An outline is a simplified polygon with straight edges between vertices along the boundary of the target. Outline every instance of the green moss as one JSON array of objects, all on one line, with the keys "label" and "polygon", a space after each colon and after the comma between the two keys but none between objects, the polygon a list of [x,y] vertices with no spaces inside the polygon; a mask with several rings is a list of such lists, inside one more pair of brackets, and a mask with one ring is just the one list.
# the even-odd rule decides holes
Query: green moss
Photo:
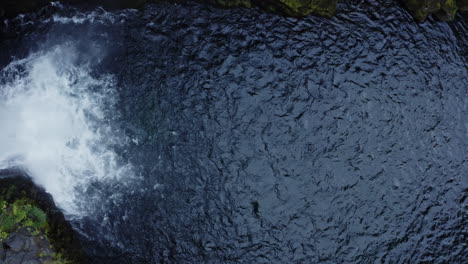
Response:
[{"label": "green moss", "polygon": [[13,196],[17,191],[17,190],[16,186],[13,185],[6,189],[5,188],[1,195],[5,197],[5,199],[11,199],[12,196],[13,198]]},{"label": "green moss", "polygon": [[325,16],[332,16],[335,14],[337,1],[331,0],[278,0],[281,2],[294,12],[297,15],[307,15],[312,13]]},{"label": "green moss", "polygon": [[290,16],[304,16],[312,13],[314,14],[326,16],[333,16],[336,11],[337,0],[198,0],[199,2],[216,4],[216,5],[229,8],[236,7],[244,7],[248,8],[253,7],[258,7],[269,10],[275,13],[278,13]]},{"label": "green moss", "polygon": [[468,0],[408,0],[404,0],[405,4],[407,8],[410,12],[417,20],[422,21],[426,20],[429,15],[433,14],[439,19],[445,21],[454,19],[457,12],[460,8],[462,11],[462,6],[466,3],[468,6]]},{"label": "green moss", "polygon": [[42,232],[47,233],[48,231],[47,218],[45,212],[30,203],[26,199],[22,199],[14,202],[15,203],[9,204],[5,200],[0,200],[0,241],[6,238],[11,233],[16,231],[21,228],[26,227],[30,227],[33,232]]},{"label": "green moss", "polygon": [[251,0],[214,0],[216,4],[220,5],[224,7],[245,7],[249,8],[253,6],[252,5]]},{"label": "green moss", "polygon": [[[48,240],[47,234],[51,231],[47,222],[47,216],[45,212],[36,206],[35,206],[33,202],[23,198],[10,203],[4,200],[0,199],[0,242],[8,237],[13,233],[18,231],[23,228],[26,228],[33,236],[37,236],[41,235]],[[72,262],[63,257],[62,253],[53,253],[50,255],[44,252],[40,252],[39,257],[44,257],[51,256],[53,260],[52,264],[72,264]]]},{"label": "green moss", "polygon": [[455,16],[458,9],[457,5],[456,0],[444,0],[443,2],[442,0],[442,5],[441,9],[446,13],[448,19],[452,20]]},{"label": "green moss", "polygon": [[456,0],[447,0],[444,2],[444,6],[451,9],[457,9],[457,4]]},{"label": "green moss", "polygon": [[304,16],[312,13],[315,14],[325,16],[333,16],[336,11],[337,0],[260,0],[252,0],[253,3],[264,8],[272,11],[278,13],[282,13],[286,15],[293,16]]},{"label": "green moss", "polygon": [[37,256],[40,258],[44,258],[48,256],[48,254],[46,252],[42,251],[40,251]]},{"label": "green moss", "polygon": [[440,8],[440,4],[439,0],[405,0],[405,5],[406,3],[407,8],[410,12],[417,20],[422,21],[426,20],[431,11],[437,10]]},{"label": "green moss", "polygon": [[62,254],[64,259],[71,261],[71,263],[86,263],[79,240],[75,236],[74,231],[55,205],[51,196],[44,192],[44,190],[36,186],[28,178],[14,172],[6,172],[11,177],[0,178],[0,241],[14,233],[23,232],[27,232],[34,237],[39,237],[44,238],[51,244],[51,250]]},{"label": "green moss", "polygon": [[[73,264],[73,262],[64,258],[64,256],[60,253],[49,253],[42,251],[40,252],[39,252],[37,256],[40,258],[47,258],[51,257],[52,259],[52,260],[51,264]],[[49,263],[48,261],[47,263]]]},{"label": "green moss", "polygon": [[72,262],[68,260],[64,259],[63,255],[59,253],[52,253],[52,255],[53,259],[52,264],[72,264]]}]

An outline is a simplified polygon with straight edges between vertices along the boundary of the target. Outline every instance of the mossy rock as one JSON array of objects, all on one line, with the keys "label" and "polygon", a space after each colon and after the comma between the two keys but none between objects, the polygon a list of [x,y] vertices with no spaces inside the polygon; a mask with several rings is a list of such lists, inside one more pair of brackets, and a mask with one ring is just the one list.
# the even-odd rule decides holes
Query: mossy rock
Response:
[{"label": "mossy rock", "polygon": [[[330,17],[335,14],[338,0],[195,0],[195,1],[227,8],[242,7],[248,8],[253,7],[257,7],[280,14],[299,17],[313,14]],[[418,21],[425,21],[429,15],[434,15],[439,19],[445,21],[452,20],[455,18],[457,11],[468,11],[468,0],[400,0]],[[190,0],[64,0],[61,2],[77,6],[86,6],[90,7],[101,6],[111,9],[130,8],[143,8],[146,4],[166,2],[173,3],[183,3]],[[21,13],[26,13],[34,11],[48,4],[52,0],[4,0],[0,2],[0,17],[13,17]]]},{"label": "mossy rock", "polygon": [[[271,11],[275,13],[291,16],[305,16],[311,14],[326,16],[333,16],[336,12],[337,0],[195,0],[202,3],[213,4],[217,6],[229,8],[238,7],[243,7],[247,8],[256,7]],[[179,0],[174,0],[171,2],[184,2]],[[158,2],[157,0],[153,0],[150,2]]]},{"label": "mossy rock", "polygon": [[0,240],[6,239],[26,228],[32,236],[36,236],[41,235],[46,237],[54,249],[53,254],[55,254],[56,263],[71,263],[76,264],[85,263],[86,259],[77,235],[71,226],[66,220],[62,212],[56,206],[51,196],[42,188],[34,184],[30,178],[22,172],[13,170],[0,170]]},{"label": "mossy rock", "polygon": [[[336,11],[337,0],[195,0],[202,3],[213,4],[218,6],[230,8],[237,7],[258,7],[278,13],[291,16],[303,16],[313,14],[328,16],[333,16]],[[81,5],[96,6],[100,5],[109,8],[140,8],[149,3],[170,2],[188,2],[185,0],[98,0],[94,1],[88,0],[63,0],[63,2],[75,5]],[[3,9],[4,16],[13,17],[20,13],[25,13],[33,11],[48,4],[51,0],[5,0],[0,3],[0,17]]]},{"label": "mossy rock", "polygon": [[419,21],[425,21],[431,14],[435,16],[440,20],[445,21],[453,20],[455,17],[458,10],[468,10],[468,0],[404,0],[405,5],[411,14]]},{"label": "mossy rock", "polygon": [[310,14],[314,14],[318,15],[332,17],[336,12],[337,0],[252,0],[253,5],[278,13],[290,16],[305,16]]},{"label": "mossy rock", "polygon": [[251,8],[252,6],[252,1],[250,0],[212,0],[213,3],[220,6],[229,8],[238,7],[242,7]]},{"label": "mossy rock", "polygon": [[48,236],[51,232],[49,227],[46,213],[35,205],[34,202],[23,198],[10,203],[4,200],[0,199],[0,241],[3,245],[0,249],[0,261],[4,261],[4,263],[17,263],[17,260],[21,259],[23,263],[37,263],[60,264],[73,264],[74,262],[67,259],[60,253],[57,253],[50,242]]},{"label": "mossy rock", "polygon": [[10,233],[15,232],[19,229],[24,227],[33,230],[30,232],[41,232],[48,233],[47,217],[44,211],[37,207],[29,201],[25,199],[16,200],[12,203],[8,203],[7,201],[0,199],[0,241],[7,238]]}]

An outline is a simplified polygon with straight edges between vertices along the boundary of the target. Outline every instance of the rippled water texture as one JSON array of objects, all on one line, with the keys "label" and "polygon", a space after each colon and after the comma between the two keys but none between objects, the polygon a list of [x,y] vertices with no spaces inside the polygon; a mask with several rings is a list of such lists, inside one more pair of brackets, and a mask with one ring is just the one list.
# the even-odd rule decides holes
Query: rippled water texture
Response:
[{"label": "rippled water texture", "polygon": [[86,202],[89,193],[103,197],[102,202],[89,202],[89,214],[74,220],[93,263],[441,263],[462,263],[467,260],[468,126],[468,22],[466,14],[449,23],[430,21],[419,25],[393,1],[362,1],[341,5],[338,17],[330,19],[309,17],[303,19],[285,18],[253,10],[222,10],[199,5],[160,5],[148,7],[143,11],[88,12],[81,15],[69,8],[46,10],[29,18],[33,23],[10,21],[10,31],[19,30],[19,39],[1,40],[2,66],[13,56],[26,56],[30,50],[39,50],[71,40],[82,54],[89,54],[89,46],[101,46],[103,59],[93,63],[94,75],[109,74],[115,77],[119,126],[130,142],[125,148],[115,147],[115,153],[131,163],[139,180],[123,188],[123,181],[112,184],[96,182],[81,197]]}]

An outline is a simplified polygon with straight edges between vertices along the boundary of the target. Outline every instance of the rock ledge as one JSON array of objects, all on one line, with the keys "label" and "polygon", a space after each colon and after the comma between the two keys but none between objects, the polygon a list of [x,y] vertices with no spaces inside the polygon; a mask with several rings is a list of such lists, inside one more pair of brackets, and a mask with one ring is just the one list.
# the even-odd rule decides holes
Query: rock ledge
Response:
[{"label": "rock ledge", "polygon": [[19,171],[5,170],[0,170],[0,243],[3,245],[0,248],[0,264],[37,264],[41,263],[58,264],[76,264],[85,263],[85,258],[79,241],[76,234],[69,223],[65,219],[64,215],[56,206],[51,196],[42,188],[34,184],[28,176]]}]

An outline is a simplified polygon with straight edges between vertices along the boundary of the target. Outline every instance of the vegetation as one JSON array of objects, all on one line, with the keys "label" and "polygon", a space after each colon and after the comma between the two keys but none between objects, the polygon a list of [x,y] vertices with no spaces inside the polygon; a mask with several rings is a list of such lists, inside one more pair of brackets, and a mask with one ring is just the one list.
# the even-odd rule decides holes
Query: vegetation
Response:
[{"label": "vegetation", "polygon": [[[0,242],[7,238],[12,234],[24,228],[33,236],[37,236],[41,235],[47,239],[47,235],[49,232],[49,226],[47,220],[47,216],[45,212],[36,206],[30,201],[24,198],[16,200],[12,203],[8,203],[7,201],[0,199]],[[67,260],[59,253],[54,253],[48,254],[44,252],[40,252],[38,257],[41,258],[48,257],[52,257],[52,264],[71,264],[72,262]]]},{"label": "vegetation", "polygon": [[[309,14],[313,14],[325,16],[333,16],[336,12],[337,3],[342,0],[194,0],[199,2],[213,4],[224,7],[244,7],[248,8],[253,7],[258,7],[278,13],[291,16],[304,16]],[[451,20],[455,17],[457,10],[464,11],[468,11],[468,0],[401,0],[413,16],[420,21],[424,21],[431,13],[441,20]],[[25,13],[33,11],[48,4],[52,0],[2,0],[0,3],[0,17],[13,17],[21,13]],[[187,0],[94,0],[95,6],[103,6],[106,8],[142,8],[148,3],[171,2],[184,2]],[[65,0],[61,2],[76,4],[88,2],[83,0]]]},{"label": "vegetation", "polygon": [[281,0],[277,1],[271,1],[274,2],[278,2],[283,4],[284,6],[282,9],[286,11],[286,14],[294,16],[301,16],[313,13],[319,15],[325,16],[329,16],[329,17],[334,15],[336,11],[337,0],[311,0],[313,1],[307,0]]},{"label": "vegetation", "polygon": [[59,253],[52,253],[53,260],[52,264],[70,264],[74,263],[70,261],[63,258],[65,257],[61,256],[63,255]]},{"label": "vegetation", "polygon": [[42,232],[46,233],[48,229],[47,221],[47,217],[45,213],[40,209],[32,205],[25,200],[21,199],[16,201],[10,205],[4,200],[0,200],[0,240],[6,239],[10,232],[11,233],[21,228],[26,227],[34,234]]},{"label": "vegetation", "polygon": [[422,21],[426,20],[429,15],[433,14],[439,19],[444,21],[453,20],[458,10],[466,10],[468,7],[468,0],[407,0],[402,1],[405,3],[407,8],[410,12],[417,20]]},{"label": "vegetation", "polygon": [[225,7],[245,7],[249,8],[254,6],[258,6],[271,11],[291,16],[302,16],[307,15],[311,13],[324,16],[333,16],[336,10],[337,0],[199,0],[199,2],[204,2],[213,3]]}]

